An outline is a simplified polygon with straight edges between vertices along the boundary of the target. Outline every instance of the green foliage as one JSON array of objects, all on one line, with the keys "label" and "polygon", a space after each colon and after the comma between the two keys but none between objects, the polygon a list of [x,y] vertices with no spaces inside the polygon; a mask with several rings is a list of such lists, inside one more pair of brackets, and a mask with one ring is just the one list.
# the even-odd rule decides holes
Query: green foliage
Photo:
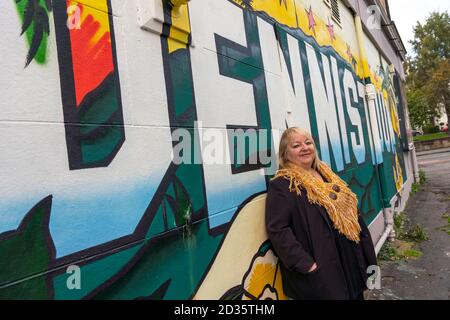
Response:
[{"label": "green foliage", "polygon": [[414,61],[414,65],[418,71],[424,73],[417,75],[419,81],[426,82],[429,75],[432,74],[432,70],[438,65],[441,60],[448,59],[450,58],[450,17],[447,12],[432,12],[424,24],[417,22],[414,28],[414,39],[410,41],[417,56]]},{"label": "green foliage", "polygon": [[418,258],[421,256],[422,256],[422,252],[419,251],[414,249],[408,249],[410,250],[405,250],[404,253],[403,253],[406,258],[411,258],[409,257]]},{"label": "green foliage", "polygon": [[394,229],[397,235],[397,239],[407,241],[418,243],[428,240],[429,238],[426,232],[422,226],[416,224],[411,226],[410,221],[405,212],[401,212],[401,213],[394,215]]},{"label": "green foliage", "polygon": [[421,257],[422,253],[417,247],[416,249],[417,244],[421,242],[429,239],[427,234],[421,226],[417,225],[410,226],[410,221],[405,212],[401,212],[401,213],[394,215],[394,228],[396,235],[396,240],[393,242],[386,241],[380,251],[378,257],[380,260],[391,261],[401,260]]},{"label": "green foliage", "polygon": [[21,35],[25,34],[29,45],[29,50],[26,58],[25,67],[29,65],[33,59],[39,63],[46,63],[47,39],[50,33],[49,14],[52,11],[51,0],[15,0],[17,9],[22,22]]},{"label": "green foliage", "polygon": [[378,259],[384,261],[391,261],[398,260],[398,256],[396,251],[395,249],[389,241],[386,241],[380,250],[378,254]]},{"label": "green foliage", "polygon": [[441,218],[447,220],[447,225],[442,226],[435,229],[435,230],[440,231],[446,232],[449,236],[450,234],[450,214],[448,213],[444,213]]},{"label": "green foliage", "polygon": [[394,225],[396,229],[396,230],[402,228],[404,224],[407,219],[406,214],[403,212],[400,213],[395,215],[394,216]]},{"label": "green foliage", "polygon": [[431,116],[436,116],[436,111],[429,107],[426,96],[422,88],[416,88],[411,85],[408,85],[406,94],[408,103],[408,108],[411,122],[412,126],[416,128],[420,128],[428,125]]},{"label": "green foliage", "polygon": [[428,141],[437,139],[444,138],[448,137],[447,133],[443,132],[439,132],[439,133],[428,134],[415,136],[413,139],[413,141]]},{"label": "green foliage", "polygon": [[395,261],[409,259],[416,259],[421,257],[423,253],[418,249],[413,247],[416,243],[399,240],[397,240],[394,242],[386,241],[380,251],[377,257],[380,261]]},{"label": "green foliage", "polygon": [[41,273],[48,270],[50,262],[54,257],[53,245],[48,228],[49,217],[51,209],[52,197],[48,196],[30,210],[22,221],[17,230],[12,230],[0,238],[0,286],[7,285],[0,290],[0,300],[18,299],[25,300],[29,300],[48,299],[49,295],[47,286],[46,279]]},{"label": "green foliage", "polygon": [[398,236],[398,238],[403,240],[412,241],[418,243],[428,240],[429,240],[429,238],[426,232],[421,225],[414,225],[406,231],[402,233]]},{"label": "green foliage", "polygon": [[439,61],[430,76],[425,86],[425,90],[428,101],[431,106],[435,108],[440,108],[442,105],[445,109],[448,116],[450,113],[450,85],[449,87],[450,79],[450,60],[448,57],[447,59]]},{"label": "green foliage", "polygon": [[420,189],[420,184],[418,183],[413,183],[411,187],[410,195],[412,196],[413,195],[419,191]]},{"label": "green foliage", "polygon": [[414,183],[413,182],[411,186],[410,197],[419,191],[420,191],[420,187],[425,183],[426,178],[425,173],[423,170],[419,170],[419,181]]},{"label": "green foliage", "polygon": [[432,125],[428,125],[423,128],[424,135],[425,134],[430,134],[439,133],[440,131],[438,126]]},{"label": "green foliage", "polygon": [[424,172],[421,168],[419,171],[419,181],[420,185],[423,185],[424,184],[426,180],[426,176],[425,171]]},{"label": "green foliage", "polygon": [[405,65],[408,71],[407,82],[407,97],[410,114],[410,118],[413,126],[419,127],[432,123],[433,118],[437,115],[439,109],[443,106],[449,116],[450,112],[450,74],[448,71],[450,68],[450,15],[446,12],[432,12],[424,24],[418,22],[414,28],[414,38],[411,42],[415,55],[414,57],[409,57]]}]

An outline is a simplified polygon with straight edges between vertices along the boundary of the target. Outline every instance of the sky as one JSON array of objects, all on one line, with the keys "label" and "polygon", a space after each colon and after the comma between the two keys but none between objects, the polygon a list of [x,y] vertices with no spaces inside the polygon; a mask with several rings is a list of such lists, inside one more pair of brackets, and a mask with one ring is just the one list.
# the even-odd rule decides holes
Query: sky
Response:
[{"label": "sky", "polygon": [[414,36],[413,29],[417,21],[423,24],[432,11],[444,12],[446,9],[450,14],[450,0],[444,0],[389,0],[389,6],[391,18],[395,23],[409,55],[413,55],[412,47],[408,41],[413,39]]}]

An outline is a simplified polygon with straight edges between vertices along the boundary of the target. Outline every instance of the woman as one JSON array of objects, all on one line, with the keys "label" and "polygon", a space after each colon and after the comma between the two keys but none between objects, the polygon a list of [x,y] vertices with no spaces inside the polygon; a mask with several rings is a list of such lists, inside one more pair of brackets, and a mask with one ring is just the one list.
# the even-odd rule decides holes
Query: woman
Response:
[{"label": "woman", "polygon": [[314,142],[310,134],[302,129],[293,127],[286,130],[281,137],[279,152],[279,169],[269,185],[266,203],[266,228],[274,249],[280,260],[283,288],[286,295],[294,299],[364,299],[363,292],[366,288],[367,267],[377,263],[374,248],[369,231],[357,210],[357,197],[341,179],[324,163],[318,157]]}]

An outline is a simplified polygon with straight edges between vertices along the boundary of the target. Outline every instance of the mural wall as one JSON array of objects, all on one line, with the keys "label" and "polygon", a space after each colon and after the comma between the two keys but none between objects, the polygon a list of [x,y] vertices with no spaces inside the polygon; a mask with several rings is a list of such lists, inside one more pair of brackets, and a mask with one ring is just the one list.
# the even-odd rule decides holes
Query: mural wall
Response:
[{"label": "mural wall", "polygon": [[[9,31],[1,34],[0,133],[0,299],[284,299],[278,262],[264,230],[264,204],[267,185],[276,167],[275,158],[280,134],[286,127],[296,125],[311,131],[319,149],[320,157],[345,179],[358,196],[360,208],[367,223],[373,221],[401,189],[408,177],[400,144],[396,91],[389,65],[368,38],[363,37],[367,56],[361,54],[353,14],[341,5],[341,24],[337,25],[328,15],[323,1],[289,0],[245,0],[192,1],[179,7],[165,0],[144,1],[140,0],[8,0],[0,3],[0,29]],[[365,86],[373,83],[377,90],[375,107],[369,106],[365,97]],[[149,11],[158,19],[143,19]],[[180,154],[186,161],[174,161]]]}]

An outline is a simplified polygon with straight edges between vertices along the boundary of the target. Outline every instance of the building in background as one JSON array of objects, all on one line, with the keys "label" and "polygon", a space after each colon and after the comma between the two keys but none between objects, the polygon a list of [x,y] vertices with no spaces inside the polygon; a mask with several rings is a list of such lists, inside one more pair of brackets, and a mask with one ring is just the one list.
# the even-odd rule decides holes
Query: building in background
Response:
[{"label": "building in background", "polygon": [[439,127],[439,130],[444,131],[444,130],[448,131],[448,117],[444,106],[441,106],[440,110],[439,111],[439,116],[437,117],[435,117],[434,121],[435,125]]},{"label": "building in background", "polygon": [[[264,213],[265,193],[274,168],[280,134],[287,126],[300,126],[312,132],[322,160],[330,164],[358,195],[359,205],[378,251],[392,233],[393,213],[403,210],[417,171],[411,140],[404,86],[405,75],[402,66],[405,50],[389,11],[387,1],[353,0],[189,0],[73,0],[48,2],[44,0],[3,0],[0,5],[1,48],[0,77],[0,251],[0,299],[220,299],[284,299],[277,259],[265,234]],[[175,161],[181,149],[185,161]]]}]

